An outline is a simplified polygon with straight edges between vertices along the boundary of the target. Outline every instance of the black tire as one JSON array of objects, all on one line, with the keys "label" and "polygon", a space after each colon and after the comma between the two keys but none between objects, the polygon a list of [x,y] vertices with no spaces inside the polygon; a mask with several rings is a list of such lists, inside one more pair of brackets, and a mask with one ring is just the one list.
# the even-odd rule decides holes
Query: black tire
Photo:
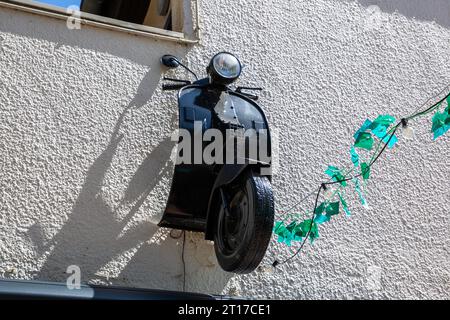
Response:
[{"label": "black tire", "polygon": [[225,271],[242,274],[249,273],[253,271],[260,263],[263,258],[270,240],[274,221],[274,202],[272,188],[271,184],[267,177],[260,176],[250,171],[231,186],[225,189],[224,192],[228,200],[230,209],[230,213],[227,217],[221,204],[217,220],[214,241],[215,252],[220,265]]}]

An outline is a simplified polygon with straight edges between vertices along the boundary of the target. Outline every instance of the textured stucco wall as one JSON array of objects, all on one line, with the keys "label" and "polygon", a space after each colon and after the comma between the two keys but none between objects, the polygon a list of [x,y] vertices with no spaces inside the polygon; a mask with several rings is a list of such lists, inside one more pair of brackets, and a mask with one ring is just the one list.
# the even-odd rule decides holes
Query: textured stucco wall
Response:
[{"label": "textured stucco wall", "polygon": [[[450,30],[446,24],[413,18],[399,8],[378,12],[367,1],[357,2],[330,0],[304,1],[254,0],[238,1],[201,1],[202,39],[199,45],[187,46],[88,27],[70,32],[63,21],[0,8],[0,277],[53,280],[65,280],[65,268],[74,263],[81,267],[84,282],[181,290],[182,284],[181,241],[170,239],[168,231],[156,228],[168,194],[172,167],[168,160],[172,144],[166,136],[176,127],[176,110],[174,94],[161,92],[159,57],[168,52],[179,55],[201,74],[211,55],[220,50],[234,51],[247,66],[239,83],[265,87],[261,100],[272,126],[280,129],[281,167],[274,180],[277,210],[282,211],[317,185],[324,177],[323,172],[327,164],[346,165],[353,132],[365,118],[388,112],[398,117],[409,113],[450,82]],[[351,200],[353,214],[350,218],[340,217],[322,228],[320,240],[303,252],[298,259],[273,273],[256,272],[245,276],[226,274],[217,267],[212,246],[198,234],[187,234],[187,290],[267,298],[304,298],[308,299],[355,298],[450,298],[450,202],[449,135],[432,143],[429,118],[415,124],[416,138],[410,142],[402,141],[373,168],[373,178],[368,187],[368,211]],[[272,242],[264,263],[287,256],[288,250]],[[436,17],[450,11],[450,3],[435,0]]]}]

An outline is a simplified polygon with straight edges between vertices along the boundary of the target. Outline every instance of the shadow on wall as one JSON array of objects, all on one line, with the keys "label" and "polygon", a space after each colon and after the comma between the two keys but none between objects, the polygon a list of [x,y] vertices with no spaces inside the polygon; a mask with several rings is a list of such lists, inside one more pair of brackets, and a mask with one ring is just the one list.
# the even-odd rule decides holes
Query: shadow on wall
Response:
[{"label": "shadow on wall", "polygon": [[[170,138],[163,139],[142,162],[131,179],[117,208],[111,208],[101,195],[106,173],[111,165],[114,156],[123,137],[119,132],[127,113],[144,105],[150,97],[145,95],[152,94],[158,82],[153,80],[150,84],[149,80],[156,77],[145,76],[135,97],[120,115],[106,149],[100,154],[88,170],[84,183],[67,221],[54,238],[48,243],[43,244],[39,225],[31,227],[29,235],[40,252],[51,251],[40,270],[38,279],[64,281],[68,278],[64,268],[71,265],[81,266],[83,282],[99,281],[122,286],[177,290],[182,290],[181,241],[169,240],[169,230],[159,229],[153,222],[142,222],[122,235],[123,231],[161,179],[172,175],[172,166],[170,162],[170,155],[174,144]],[[204,290],[212,289],[218,294],[226,285],[231,276],[220,272],[221,276],[216,276],[217,265],[211,255],[212,250],[197,236],[193,236],[196,240],[187,241],[186,255],[193,255],[187,259],[193,270],[188,281],[204,281],[205,277],[197,274],[201,266],[211,271],[210,278],[214,279],[213,285],[208,285]],[[115,213],[120,209],[129,207],[131,207],[119,221]],[[197,291],[203,285],[193,284]]]},{"label": "shadow on wall", "polygon": [[[47,246],[48,247],[54,246],[53,250],[46,260],[40,271],[39,278],[43,279],[64,280],[67,276],[61,266],[77,265],[82,266],[82,275],[85,280],[99,277],[94,274],[107,264],[110,260],[123,252],[135,247],[139,242],[150,238],[157,231],[157,226],[150,222],[142,223],[135,229],[127,232],[125,236],[119,237],[122,231],[161,178],[171,174],[170,167],[167,162],[173,145],[169,138],[164,139],[147,157],[137,170],[129,184],[121,204],[135,203],[125,217],[119,221],[115,217],[116,208],[111,208],[102,198],[101,189],[104,184],[105,176],[123,136],[119,134],[120,128],[128,112],[141,107],[150,99],[158,83],[158,79],[149,73],[143,79],[135,97],[123,111],[116,124],[107,147],[94,162],[86,174],[85,181],[67,222]],[[141,235],[144,239],[135,235]]]},{"label": "shadow on wall", "polygon": [[67,22],[64,20],[51,18],[40,15],[27,13],[20,11],[8,9],[1,7],[0,31],[23,36],[27,38],[45,40],[56,44],[54,50],[58,50],[62,46],[87,49],[100,53],[104,53],[130,60],[138,64],[148,66],[153,69],[159,67],[159,60],[151,61],[149,57],[155,55],[161,56],[168,52],[178,55],[183,56],[186,52],[185,48],[173,42],[157,40],[141,36],[141,37],[129,34],[125,32],[118,32],[96,27],[82,26],[80,30],[71,30],[66,27]]},{"label": "shadow on wall", "polygon": [[[46,242],[39,222],[29,228],[28,235],[39,253],[48,253],[36,278],[44,280],[63,281],[67,280],[66,267],[73,264],[81,267],[83,282],[100,281],[122,286],[143,286],[151,288],[182,290],[182,267],[180,253],[181,248],[180,241],[168,239],[168,232],[160,229],[153,223],[148,221],[135,224],[123,234],[124,230],[162,178],[171,176],[170,154],[173,144],[168,137],[163,139],[145,158],[134,173],[123,195],[118,209],[113,207],[102,197],[102,189],[105,185],[105,178],[123,138],[119,131],[129,113],[147,104],[159,83],[159,77],[149,72],[141,82],[134,97],[120,114],[106,148],[95,160],[85,174],[85,180],[66,222],[52,239]],[[12,18],[0,19],[0,31],[23,36],[30,39],[43,39],[61,46],[78,47],[127,59],[147,67],[151,70],[159,70],[159,60],[154,58],[168,52],[181,56],[185,54],[186,49],[181,46],[94,28],[84,28],[80,31],[72,31],[62,27],[63,21],[17,12],[15,16],[17,22]],[[196,239],[186,245],[187,263],[191,262],[192,278],[187,275],[187,281],[204,280],[206,272],[209,283],[192,285],[196,291],[204,291],[218,293],[224,288],[230,277],[217,269],[211,262],[210,256],[204,257],[204,252],[212,252],[211,248],[205,247],[205,241],[197,245]],[[210,268],[204,268],[206,259],[209,264]],[[119,208],[121,212],[119,220],[116,214]]]},{"label": "shadow on wall", "polygon": [[450,0],[371,0],[356,0],[365,7],[368,7],[372,5],[376,5],[384,12],[392,13],[397,11],[400,14],[410,18],[414,18],[423,21],[434,21],[442,26],[449,28],[450,26]]}]

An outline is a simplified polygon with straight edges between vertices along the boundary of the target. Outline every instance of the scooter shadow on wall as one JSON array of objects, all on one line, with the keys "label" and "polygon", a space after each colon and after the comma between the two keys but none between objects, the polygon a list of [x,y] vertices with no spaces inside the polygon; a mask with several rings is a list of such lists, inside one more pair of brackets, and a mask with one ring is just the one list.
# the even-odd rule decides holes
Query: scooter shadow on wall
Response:
[{"label": "scooter shadow on wall", "polygon": [[[42,39],[53,44],[55,52],[61,46],[65,46],[99,52],[129,60],[141,65],[148,66],[153,73],[149,72],[141,82],[134,97],[123,110],[116,123],[106,147],[95,160],[84,175],[84,181],[67,219],[51,240],[47,240],[39,222],[29,228],[27,234],[37,253],[36,259],[43,262],[39,270],[33,277],[40,280],[63,281],[67,279],[66,268],[71,265],[80,265],[82,282],[107,283],[115,285],[180,290],[182,285],[181,241],[168,238],[168,230],[157,228],[156,221],[145,221],[128,225],[160,181],[165,178],[169,182],[173,173],[169,161],[172,142],[167,138],[162,138],[158,145],[152,149],[136,170],[121,198],[119,208],[114,207],[103,197],[102,190],[107,182],[106,177],[116,156],[124,140],[121,129],[132,111],[143,107],[152,108],[149,103],[159,82],[159,78],[155,72],[159,67],[159,57],[168,52],[176,54],[181,57],[187,52],[186,47],[166,42],[158,42],[142,37],[132,37],[126,34],[88,27],[77,30],[68,30],[63,21],[17,11],[14,15],[9,15],[0,11],[0,23],[1,31],[31,39]],[[221,271],[214,260],[212,247],[197,234],[188,233],[187,237],[186,252],[186,281],[194,285],[187,285],[187,290],[220,293],[232,276]],[[170,112],[176,120],[176,102]],[[116,214],[119,209],[124,215],[118,220]],[[153,126],[151,117],[148,126]]]},{"label": "scooter shadow on wall", "polygon": [[126,201],[131,201],[139,199],[125,218],[119,221],[114,214],[116,209],[112,208],[103,198],[101,189],[105,184],[105,177],[123,137],[120,130],[126,116],[131,111],[142,107],[151,97],[159,81],[149,74],[142,81],[135,97],[120,115],[106,148],[97,158],[86,173],[84,183],[67,221],[47,247],[54,247],[41,269],[39,275],[40,279],[61,281],[68,277],[63,266],[76,265],[80,266],[82,274],[82,280],[86,282],[99,277],[96,273],[116,256],[135,247],[138,243],[153,235],[157,229],[155,224],[148,222],[142,223],[130,230],[122,237],[120,236],[124,228],[138,209],[143,200],[150,192],[163,175],[170,174],[168,169],[164,169],[165,161],[154,161],[150,159],[169,159],[171,139],[165,139],[154,148],[138,169],[135,175],[142,175],[139,179],[140,184],[135,182],[136,178],[132,179],[126,194]]},{"label": "scooter shadow on wall", "polygon": [[[170,161],[170,155],[175,143],[168,137],[163,138],[141,163],[128,183],[118,207],[113,207],[103,198],[102,189],[105,185],[105,177],[124,137],[120,130],[128,114],[134,110],[139,109],[147,104],[160,80],[149,72],[142,81],[135,96],[118,118],[106,149],[98,156],[85,175],[84,183],[67,221],[49,243],[42,244],[37,237],[39,226],[32,226],[29,236],[40,252],[50,252],[36,277],[43,280],[62,281],[67,280],[66,268],[71,265],[78,265],[81,270],[82,282],[101,283],[123,286],[176,290],[182,290],[181,239],[175,240],[169,237],[169,230],[157,228],[156,221],[148,221],[136,223],[124,232],[156,186],[161,180],[170,181],[173,173],[173,165]],[[221,271],[216,262],[212,247],[199,235],[188,234],[186,248],[186,262],[191,265],[187,282],[192,284],[192,291],[220,293],[232,276]],[[125,212],[121,219],[117,219],[117,211]],[[177,113],[172,114],[172,124],[176,121]]]}]

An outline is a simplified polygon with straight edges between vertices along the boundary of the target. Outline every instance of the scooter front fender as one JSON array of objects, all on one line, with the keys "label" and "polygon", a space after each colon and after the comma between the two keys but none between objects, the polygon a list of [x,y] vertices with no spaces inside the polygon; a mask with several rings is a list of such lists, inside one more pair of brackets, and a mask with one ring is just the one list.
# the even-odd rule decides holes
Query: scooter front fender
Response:
[{"label": "scooter front fender", "polygon": [[[249,163],[244,164],[231,164],[223,166],[219,173],[212,189],[210,198],[208,203],[208,207],[206,219],[205,234],[205,239],[210,240],[214,240],[214,235],[216,231],[217,219],[220,208],[221,202],[220,188],[233,183],[237,179],[243,175],[249,170],[253,170],[255,172],[259,172],[263,167],[267,167],[267,165],[262,163],[251,164]],[[267,177],[271,180],[271,175]]]}]

